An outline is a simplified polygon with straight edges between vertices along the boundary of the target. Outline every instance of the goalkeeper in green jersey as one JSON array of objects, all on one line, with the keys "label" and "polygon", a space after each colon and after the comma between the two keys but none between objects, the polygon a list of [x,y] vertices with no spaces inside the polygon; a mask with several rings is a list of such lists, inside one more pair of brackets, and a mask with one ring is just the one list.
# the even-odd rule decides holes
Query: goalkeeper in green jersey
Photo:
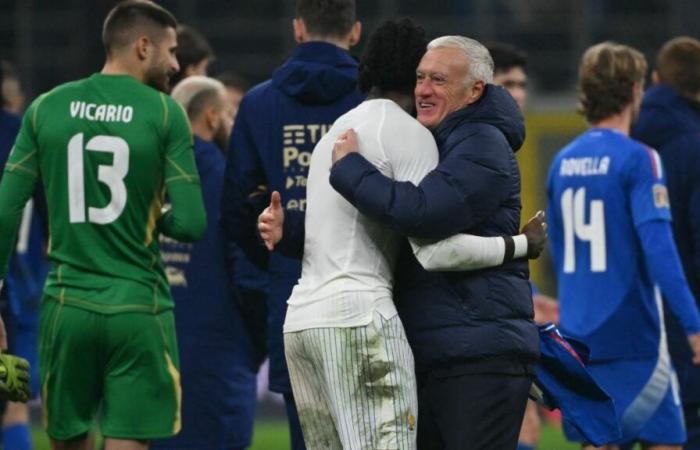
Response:
[{"label": "goalkeeper in green jersey", "polygon": [[[22,208],[39,180],[43,183],[48,207],[50,231],[49,257],[53,265],[45,286],[40,315],[39,353],[43,403],[47,428],[54,449],[82,449],[88,446],[88,435],[98,414],[107,450],[147,449],[149,439],[173,436],[180,428],[180,385],[172,309],[173,303],[159,253],[158,232],[180,241],[196,241],[206,229],[206,217],[192,151],[192,134],[182,108],[163,92],[168,89],[169,76],[177,71],[175,19],[168,11],[149,1],[130,0],[119,3],[107,16],[102,33],[108,59],[101,72],[82,80],[64,84],[34,100],[26,113],[0,185],[0,279],[4,276]],[[166,193],[173,208],[161,212]]]}]

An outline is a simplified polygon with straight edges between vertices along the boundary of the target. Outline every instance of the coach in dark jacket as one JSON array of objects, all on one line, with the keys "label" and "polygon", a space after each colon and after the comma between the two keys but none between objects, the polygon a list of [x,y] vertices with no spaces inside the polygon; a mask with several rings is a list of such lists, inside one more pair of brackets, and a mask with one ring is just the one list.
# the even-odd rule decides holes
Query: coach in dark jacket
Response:
[{"label": "coach in dark jacket", "polygon": [[[510,262],[498,268],[466,273],[428,273],[422,269],[406,245],[396,272],[395,298],[415,356],[419,387],[419,421],[418,444],[420,449],[515,449],[531,381],[532,365],[538,357],[538,336],[534,322],[527,264],[523,261]],[[419,121],[433,130],[440,152],[440,163],[418,186],[405,182],[395,182],[384,176],[357,152],[344,157],[342,146],[335,147],[337,160],[331,172],[331,183],[335,189],[362,212],[406,235],[439,239],[461,232],[485,236],[504,236],[517,234],[520,220],[520,177],[514,153],[524,141],[524,123],[519,108],[506,91],[491,84],[493,64],[487,50],[474,40],[458,37],[442,37],[432,42],[418,68],[416,103]]]},{"label": "coach in dark jacket", "polygon": [[[661,156],[669,192],[673,222],[673,233],[688,283],[697,301],[700,297],[700,40],[684,37],[671,40],[660,51],[654,76],[655,85],[647,91],[644,97],[638,122],[632,129],[632,136],[657,150]],[[692,356],[685,333],[675,317],[668,313],[665,317],[668,334],[668,345],[680,384],[688,436],[686,449],[700,449],[700,367],[692,365]]]}]

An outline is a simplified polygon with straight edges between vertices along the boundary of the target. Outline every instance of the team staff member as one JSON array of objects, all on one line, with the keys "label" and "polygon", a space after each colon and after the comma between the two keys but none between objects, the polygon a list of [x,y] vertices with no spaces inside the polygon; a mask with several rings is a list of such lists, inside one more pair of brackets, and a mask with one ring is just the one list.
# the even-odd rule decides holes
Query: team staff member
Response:
[{"label": "team staff member", "polygon": [[[526,261],[511,261],[499,267],[475,272],[427,273],[405,248],[397,267],[394,296],[416,361],[419,409],[418,447],[422,449],[462,449],[467,441],[472,449],[515,449],[532,378],[532,364],[538,356],[538,332],[532,320],[532,303]],[[486,47],[471,39],[457,36],[444,36],[431,42],[417,69],[415,96],[418,121],[433,131],[438,145],[440,163],[418,185],[390,180],[358,153],[345,154],[357,147],[340,145],[330,181],[334,188],[364,214],[408,236],[442,238],[461,232],[484,236],[515,235],[518,231],[521,211],[519,172],[514,153],[524,140],[524,122],[517,105],[503,88],[492,85],[493,63]]]},{"label": "team staff member", "polygon": [[[688,37],[678,37],[667,42],[660,50],[652,77],[654,84],[645,94],[638,121],[632,129],[632,136],[657,150],[662,159],[667,180],[673,222],[672,227],[679,254],[689,286],[697,302],[700,298],[700,40]],[[700,450],[700,367],[692,365],[692,354],[682,327],[674,315],[665,315],[670,353],[679,379],[688,439],[685,448],[691,450]]]},{"label": "team staff member", "polygon": [[[192,75],[176,85],[171,95],[187,112],[194,136],[194,154],[203,194],[207,216],[211,218],[203,238],[195,244],[182,243],[166,238],[161,239],[161,252],[175,303],[175,323],[179,348],[183,395],[182,414],[182,430],[176,437],[154,443],[154,449],[232,450],[247,448],[251,442],[256,399],[256,367],[253,362],[251,344],[241,319],[230,283],[225,242],[218,220],[225,159],[223,151],[227,146],[232,124],[231,105],[227,98],[224,85],[215,79]],[[202,364],[203,358],[213,364]]]},{"label": "team staff member", "polygon": [[[206,218],[192,151],[192,137],[184,110],[167,95],[169,76],[177,70],[175,20],[168,11],[149,1],[122,1],[108,13],[102,32],[107,58],[101,73],[58,87],[35,100],[26,113],[0,187],[0,278],[4,275],[15,240],[19,216],[39,180],[45,185],[52,241],[49,256],[52,264],[41,305],[39,347],[43,406],[53,449],[83,449],[100,407],[101,429],[106,438],[106,450],[146,450],[150,439],[172,436],[180,430],[180,389],[177,348],[172,311],[173,303],[160,257],[158,233],[183,241],[197,240],[206,229]],[[161,214],[164,187],[173,207]]]},{"label": "team staff member", "polygon": [[270,389],[285,395],[294,449],[303,448],[303,440],[294,404],[284,356],[282,328],[286,312],[286,302],[301,273],[300,261],[277,254],[269,255],[256,236],[257,217],[269,203],[271,190],[281,191],[286,210],[302,213],[305,208],[306,179],[312,149],[338,117],[361,102],[363,96],[356,90],[357,64],[347,50],[359,41],[361,26],[356,20],[355,0],[297,0],[296,17],[293,23],[295,39],[299,44],[289,59],[275,71],[271,79],[251,89],[242,101],[233,131],[227,162],[222,200],[222,223],[229,237],[240,246],[247,256],[266,269],[269,276],[268,301],[267,344],[270,360]]}]

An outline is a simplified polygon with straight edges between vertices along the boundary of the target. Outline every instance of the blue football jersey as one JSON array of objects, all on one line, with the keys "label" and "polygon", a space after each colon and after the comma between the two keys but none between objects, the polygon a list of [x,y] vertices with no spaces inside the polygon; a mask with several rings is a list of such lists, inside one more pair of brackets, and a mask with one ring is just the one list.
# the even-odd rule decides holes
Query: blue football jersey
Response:
[{"label": "blue football jersey", "polygon": [[661,161],[657,153],[615,130],[595,128],[584,133],[559,152],[551,166],[548,181],[548,217],[551,247],[557,274],[561,327],[563,333],[585,343],[591,350],[591,360],[654,358],[658,354],[662,330],[659,318],[662,313],[661,297],[646,269],[644,255],[636,229],[641,225],[654,220],[670,221],[671,217]]},{"label": "blue football jersey", "polygon": [[[16,250],[9,264],[6,282],[6,294],[10,301],[10,312],[16,316],[35,316],[38,312],[38,304],[42,294],[43,286],[49,267],[45,249],[47,244],[45,220],[46,213],[43,192],[38,190],[25,207],[18,232]],[[4,167],[20,127],[20,119],[0,109],[0,172]]]}]

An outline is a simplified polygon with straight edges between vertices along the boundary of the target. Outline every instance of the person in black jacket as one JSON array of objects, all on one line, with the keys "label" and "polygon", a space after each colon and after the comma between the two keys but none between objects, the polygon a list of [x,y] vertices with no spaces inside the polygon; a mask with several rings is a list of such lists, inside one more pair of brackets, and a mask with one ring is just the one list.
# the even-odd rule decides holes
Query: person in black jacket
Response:
[{"label": "person in black jacket", "polygon": [[[385,176],[360,155],[352,132],[336,145],[330,179],[332,186],[361,212],[405,235],[439,239],[461,232],[485,236],[502,236],[516,233],[520,222],[520,177],[515,155],[524,140],[524,121],[517,104],[503,88],[492,85],[494,63],[485,47],[472,39],[456,36],[445,36],[432,41],[417,70],[416,101],[417,119],[434,133],[440,153],[440,164],[417,185],[407,182],[395,182]],[[538,336],[534,322],[527,262],[513,261],[500,267],[473,272],[428,273],[422,269],[405,245],[396,271],[395,300],[415,357],[419,396],[418,448],[423,449],[515,449],[532,377],[532,365],[538,358]]]},{"label": "person in black jacket", "polygon": [[[657,150],[660,154],[667,179],[671,208],[673,233],[687,280],[696,300],[700,299],[700,40],[688,37],[678,37],[666,43],[659,52],[653,78],[654,84],[645,94],[637,124],[632,127],[632,136]],[[674,315],[666,314],[665,319],[668,336],[669,349],[680,384],[688,440],[685,449],[700,450],[700,367],[692,365],[692,355],[685,333]]]}]

